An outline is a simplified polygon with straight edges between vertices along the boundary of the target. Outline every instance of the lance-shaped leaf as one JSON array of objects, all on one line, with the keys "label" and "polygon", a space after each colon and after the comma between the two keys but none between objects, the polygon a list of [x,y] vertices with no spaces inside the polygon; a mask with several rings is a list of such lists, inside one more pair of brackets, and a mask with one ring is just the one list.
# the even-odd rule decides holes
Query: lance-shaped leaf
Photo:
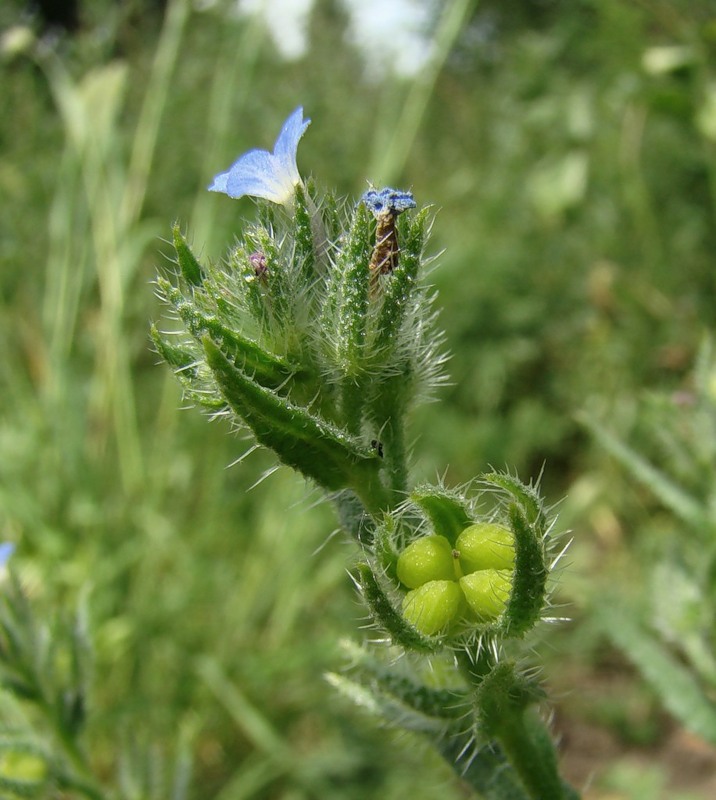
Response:
[{"label": "lance-shaped leaf", "polygon": [[376,690],[376,688],[334,673],[327,673],[326,678],[331,685],[345,697],[359,707],[379,718],[383,721],[406,730],[411,730],[439,738],[447,732],[446,721],[417,712],[409,706],[403,704],[392,695]]},{"label": "lance-shaped leaf", "polygon": [[372,450],[364,447],[335,427],[259,384],[229,360],[216,343],[208,336],[203,339],[207,361],[221,390],[229,405],[251,429],[259,443],[275,452],[281,461],[313,479],[326,489],[333,491],[351,487],[370,508],[378,510],[384,492],[380,486],[378,457]]},{"label": "lance-shaped leaf", "polygon": [[401,704],[410,708],[418,714],[445,720],[467,720],[473,694],[462,688],[434,688],[418,682],[414,678],[396,672],[395,663],[386,663],[378,659],[366,647],[362,647],[349,640],[341,641],[342,648],[351,661],[351,669],[360,670],[362,683],[370,682],[375,688],[392,697]]}]

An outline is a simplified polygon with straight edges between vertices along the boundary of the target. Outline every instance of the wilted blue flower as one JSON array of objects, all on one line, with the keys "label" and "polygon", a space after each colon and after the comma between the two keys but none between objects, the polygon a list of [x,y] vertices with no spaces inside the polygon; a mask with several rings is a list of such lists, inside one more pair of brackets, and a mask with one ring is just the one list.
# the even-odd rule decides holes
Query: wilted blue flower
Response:
[{"label": "wilted blue flower", "polygon": [[11,543],[0,543],[0,567],[4,566],[14,551],[15,549],[15,545]]},{"label": "wilted blue flower", "polygon": [[388,213],[395,216],[408,209],[416,207],[416,203],[411,192],[405,192],[387,187],[380,190],[371,189],[364,193],[361,199],[366,206],[376,217]]},{"label": "wilted blue flower", "polygon": [[310,123],[310,119],[303,121],[303,107],[298,107],[286,120],[275,143],[273,153],[259,149],[251,150],[243,155],[225,172],[218,174],[209,188],[210,191],[222,192],[233,198],[238,198],[245,195],[262,198],[278,204],[285,204],[293,198],[296,187],[301,181],[296,162],[296,154],[299,141]]}]

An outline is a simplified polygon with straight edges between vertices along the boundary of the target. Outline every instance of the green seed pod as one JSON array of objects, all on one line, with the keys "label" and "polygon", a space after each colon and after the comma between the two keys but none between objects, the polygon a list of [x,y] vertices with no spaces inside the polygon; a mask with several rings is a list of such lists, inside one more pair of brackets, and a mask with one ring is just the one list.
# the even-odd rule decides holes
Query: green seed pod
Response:
[{"label": "green seed pod", "polygon": [[459,615],[464,601],[462,593],[457,583],[451,580],[432,580],[407,593],[403,601],[402,608],[405,619],[413,625],[417,630],[426,635],[434,635],[445,631],[449,626]]},{"label": "green seed pod", "polygon": [[431,581],[456,580],[453,552],[449,542],[444,536],[430,535],[418,539],[410,544],[400,555],[397,565],[397,574],[400,581],[411,590]]},{"label": "green seed pod", "polygon": [[504,527],[493,523],[477,523],[466,528],[458,537],[456,543],[456,549],[459,553],[460,564],[464,575],[480,570],[513,570],[515,559],[514,534]]},{"label": "green seed pod", "polygon": [[460,586],[470,608],[481,621],[485,622],[495,620],[505,609],[512,585],[512,575],[509,571],[490,569],[483,569],[465,576],[459,580]]}]

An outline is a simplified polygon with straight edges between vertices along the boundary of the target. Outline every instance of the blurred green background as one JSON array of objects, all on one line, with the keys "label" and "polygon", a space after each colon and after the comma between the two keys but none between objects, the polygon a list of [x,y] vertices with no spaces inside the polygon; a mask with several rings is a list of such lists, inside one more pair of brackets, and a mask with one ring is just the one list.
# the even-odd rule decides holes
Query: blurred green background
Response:
[{"label": "blurred green background", "polygon": [[[119,742],[135,736],[169,757],[186,745],[194,754],[193,796],[200,798],[464,798],[453,774],[418,739],[386,730],[333,695],[322,674],[341,665],[339,637],[360,635],[361,610],[345,570],[356,554],[340,537],[328,538],[337,523],[309,485],[282,469],[251,489],[273,460],[260,452],[231,467],[250,443],[183,405],[176,382],[151,351],[147,324],[159,315],[151,281],[172,253],[164,239],[178,219],[203,258],[220,258],[253,205],[204,191],[211,178],[249,147],[270,147],[287,113],[301,103],[313,122],[299,149],[299,168],[322,184],[357,199],[369,182],[408,188],[437,211],[430,248],[439,258],[429,280],[437,287],[450,349],[451,384],[413,418],[415,478],[461,483],[491,466],[538,477],[574,538],[558,592],[570,621],[543,634],[535,660],[543,662],[567,775],[591,798],[708,798],[716,793],[714,749],[680,727],[594,621],[615,586],[638,596],[660,543],[682,531],[672,512],[632,479],[578,421],[584,413],[661,464],[644,406],[649,397],[690,397],[696,353],[713,325],[716,237],[716,8],[711,0],[500,0],[401,3],[170,1],[84,2],[68,30],[44,23],[19,0],[5,0],[0,9],[0,284],[2,291],[0,383],[0,539],[18,542],[18,567],[38,604],[50,611],[88,592],[97,650],[93,743],[99,771],[111,775]],[[686,480],[710,490],[715,440],[698,435],[706,455]],[[668,418],[689,411],[674,400]]]}]

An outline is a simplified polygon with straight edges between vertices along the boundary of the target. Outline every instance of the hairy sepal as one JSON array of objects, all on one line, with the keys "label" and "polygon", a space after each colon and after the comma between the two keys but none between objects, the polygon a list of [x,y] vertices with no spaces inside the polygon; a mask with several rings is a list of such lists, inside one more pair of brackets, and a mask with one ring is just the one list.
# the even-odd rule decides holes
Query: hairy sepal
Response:
[{"label": "hairy sepal", "polygon": [[408,649],[425,653],[436,652],[442,647],[443,641],[441,637],[427,636],[421,633],[408,622],[404,618],[394,605],[392,600],[383,588],[368,564],[362,563],[357,566],[357,582],[370,611],[372,617],[377,624],[390,635],[394,642]]}]

